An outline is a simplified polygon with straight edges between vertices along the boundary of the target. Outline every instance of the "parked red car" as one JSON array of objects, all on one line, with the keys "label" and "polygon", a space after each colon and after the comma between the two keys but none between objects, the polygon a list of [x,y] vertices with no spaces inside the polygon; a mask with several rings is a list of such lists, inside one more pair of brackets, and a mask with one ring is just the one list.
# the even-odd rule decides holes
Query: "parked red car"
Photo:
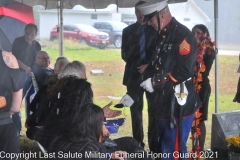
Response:
[{"label": "parked red car", "polygon": [[[77,40],[79,40],[79,42],[87,44],[94,46],[98,46],[100,48],[105,48],[109,43],[109,37],[108,33],[98,31],[98,30],[93,27],[89,25],[81,24],[73,24],[71,25],[63,25],[63,30],[64,38],[71,38]],[[58,36],[57,26],[53,28],[50,33],[50,40],[55,40],[59,37]]]}]

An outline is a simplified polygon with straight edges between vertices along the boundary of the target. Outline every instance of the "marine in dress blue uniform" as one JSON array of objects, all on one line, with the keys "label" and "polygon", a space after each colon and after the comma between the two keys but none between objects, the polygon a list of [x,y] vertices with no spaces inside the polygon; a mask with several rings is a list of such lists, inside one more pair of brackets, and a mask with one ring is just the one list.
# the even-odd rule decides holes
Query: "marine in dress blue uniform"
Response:
[{"label": "marine in dress blue uniform", "polygon": [[[194,73],[194,66],[196,61],[197,49],[197,45],[196,40],[190,30],[176,20],[169,11],[166,0],[164,0],[157,3],[151,2],[138,6],[138,9],[145,15],[145,22],[152,26],[156,30],[158,30],[158,40],[154,55],[150,64],[144,72],[146,80],[141,83],[141,86],[148,91],[154,93],[153,102],[155,104],[156,134],[157,148],[154,150],[160,153],[170,153],[168,157],[163,159],[174,160],[179,156],[173,154],[174,152],[183,155],[187,152],[186,143],[196,109],[200,106],[200,102],[194,86],[192,78]],[[184,87],[180,91],[185,90],[183,93],[187,91],[184,96],[185,103],[178,103],[180,94],[175,90],[182,83]],[[185,160],[184,155],[181,159]],[[179,125],[180,118],[182,122]],[[162,159],[160,156],[156,159]]]}]

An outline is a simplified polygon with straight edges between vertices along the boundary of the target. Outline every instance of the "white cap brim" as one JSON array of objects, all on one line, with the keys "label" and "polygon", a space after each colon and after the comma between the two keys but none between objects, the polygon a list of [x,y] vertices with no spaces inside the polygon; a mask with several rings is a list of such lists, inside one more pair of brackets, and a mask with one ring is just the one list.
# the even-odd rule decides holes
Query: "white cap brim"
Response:
[{"label": "white cap brim", "polygon": [[141,5],[137,6],[137,9],[141,12],[142,12],[143,15],[147,15],[157,11],[159,11],[166,7],[167,5],[167,0],[165,0],[161,2],[151,2],[153,1],[145,3]]}]

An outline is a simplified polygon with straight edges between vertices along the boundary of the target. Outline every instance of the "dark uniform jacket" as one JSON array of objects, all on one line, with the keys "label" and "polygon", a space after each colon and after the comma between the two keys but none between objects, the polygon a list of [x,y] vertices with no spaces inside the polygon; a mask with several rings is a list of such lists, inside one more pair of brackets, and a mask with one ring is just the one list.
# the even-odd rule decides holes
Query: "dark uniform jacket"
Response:
[{"label": "dark uniform jacket", "polygon": [[125,86],[129,86],[136,85],[136,81],[138,81],[139,86],[142,80],[140,79],[141,75],[138,71],[137,67],[141,66],[140,65],[148,63],[151,59],[154,49],[155,44],[156,46],[156,32],[153,28],[149,26],[145,26],[145,36],[146,58],[146,62],[142,62],[140,58],[140,48],[139,44],[140,42],[139,37],[141,29],[141,25],[137,22],[131,25],[130,25],[123,30],[122,39],[122,46],[121,51],[122,59],[126,62],[124,75],[123,79],[123,83]]},{"label": "dark uniform jacket", "polygon": [[[197,48],[197,43],[195,38],[191,31],[181,24],[173,17],[169,24],[164,28],[163,28],[158,36],[158,43],[151,64],[144,72],[144,75],[152,78],[152,82],[154,90],[154,94],[153,103],[155,103],[156,108],[156,119],[169,119],[171,112],[171,103],[172,99],[175,100],[174,110],[175,114],[175,117],[178,117],[179,107],[182,107],[183,111],[183,116],[187,116],[193,114],[199,106],[200,104],[199,98],[193,84],[193,79],[188,79],[193,77],[194,73],[194,67],[196,62]],[[175,91],[173,88],[175,85],[179,84],[184,81],[188,91],[187,101],[185,105],[181,106],[177,103],[176,98],[171,98]],[[154,76],[147,75],[153,71],[154,71]]]}]

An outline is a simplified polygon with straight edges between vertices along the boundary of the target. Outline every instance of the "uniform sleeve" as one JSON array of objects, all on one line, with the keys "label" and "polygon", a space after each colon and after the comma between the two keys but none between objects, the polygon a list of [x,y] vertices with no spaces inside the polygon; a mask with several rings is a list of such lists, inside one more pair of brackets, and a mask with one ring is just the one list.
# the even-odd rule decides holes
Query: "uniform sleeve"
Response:
[{"label": "uniform sleeve", "polygon": [[195,37],[189,32],[186,37],[181,38],[176,49],[176,64],[172,71],[169,73],[168,74],[169,78],[174,82],[176,83],[180,83],[192,77],[193,77],[194,71],[194,67],[196,62],[197,50],[197,43]]},{"label": "uniform sleeve", "polygon": [[21,74],[20,69],[10,69],[12,70],[11,73],[11,79],[13,92],[16,92],[23,88],[23,84]]},{"label": "uniform sleeve", "polygon": [[196,63],[197,47],[197,43],[195,37],[187,30],[183,31],[181,29],[178,33],[177,37],[176,44],[173,51],[172,50],[173,57],[171,63],[167,60],[168,65],[166,66],[170,68],[168,71],[160,70],[159,71],[157,67],[158,72],[152,78],[152,84],[154,88],[154,89],[167,88],[171,88],[172,85],[178,84],[189,79],[193,77],[194,71],[194,67]]}]

